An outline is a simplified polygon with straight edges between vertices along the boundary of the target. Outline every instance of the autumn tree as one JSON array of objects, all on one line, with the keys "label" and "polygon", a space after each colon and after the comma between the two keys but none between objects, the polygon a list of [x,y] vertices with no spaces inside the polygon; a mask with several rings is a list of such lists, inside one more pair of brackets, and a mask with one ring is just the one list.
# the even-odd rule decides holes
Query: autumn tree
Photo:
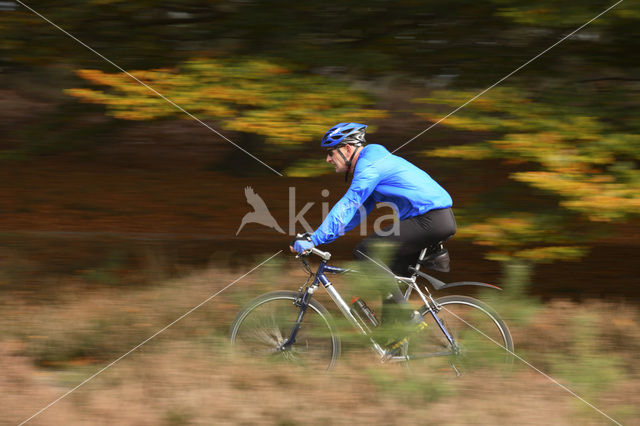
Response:
[{"label": "autumn tree", "polygon": [[[456,236],[471,238],[476,244],[489,247],[488,258],[512,264],[526,264],[580,258],[589,244],[615,230],[617,225],[640,215],[640,171],[638,167],[640,156],[640,142],[636,121],[625,120],[624,116],[632,112],[621,110],[634,105],[633,97],[616,90],[617,96],[608,107],[594,104],[592,90],[583,86],[581,96],[566,88],[551,96],[549,91],[528,91],[511,87],[493,89],[457,114],[445,120],[442,124],[459,130],[475,132],[481,142],[447,147],[428,151],[428,155],[477,162],[475,167],[486,167],[482,160],[500,161],[511,171],[508,181],[497,183],[499,187],[482,194],[460,214],[463,224]],[[426,99],[417,99],[416,102],[430,104],[429,112],[421,111],[419,115],[433,121],[440,118],[435,112],[437,105],[458,106],[478,92],[441,91]]]},{"label": "autumn tree", "polygon": [[[276,152],[281,158],[284,152],[320,136],[329,127],[337,121],[364,121],[385,116],[384,112],[373,108],[373,98],[363,92],[349,88],[349,84],[321,76],[299,75],[284,67],[265,60],[235,60],[193,59],[182,64],[178,68],[132,71],[131,74],[183,108],[201,119],[214,120],[217,126],[226,130],[263,136],[265,144],[257,149]],[[77,74],[95,87],[70,89],[66,92],[82,101],[106,105],[108,115],[125,120],[150,120],[177,116],[183,118],[190,118],[165,100],[124,73],[107,73],[97,70],[79,70]]]}]

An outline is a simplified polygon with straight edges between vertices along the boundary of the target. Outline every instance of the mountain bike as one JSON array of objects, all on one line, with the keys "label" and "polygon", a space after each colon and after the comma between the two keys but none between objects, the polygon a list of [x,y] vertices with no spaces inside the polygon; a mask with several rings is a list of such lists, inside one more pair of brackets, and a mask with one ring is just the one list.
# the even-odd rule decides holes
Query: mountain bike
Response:
[{"label": "mountain bike", "polygon": [[[296,291],[277,291],[266,293],[249,302],[237,315],[231,326],[229,338],[235,347],[252,356],[275,357],[301,363],[309,363],[331,369],[339,358],[341,350],[341,341],[335,321],[329,311],[312,296],[321,285],[347,320],[370,344],[374,352],[382,362],[402,362],[411,363],[425,359],[444,358],[449,367],[459,376],[473,364],[496,361],[508,364],[512,361],[513,343],[508,327],[495,311],[484,302],[468,296],[452,295],[434,298],[429,289],[440,290],[461,286],[477,286],[501,289],[495,285],[469,281],[445,283],[421,271],[421,267],[442,271],[449,271],[449,255],[442,242],[422,250],[415,265],[410,267],[408,277],[392,276],[397,283],[407,287],[403,293],[405,301],[409,303],[412,292],[416,292],[421,306],[413,311],[410,333],[400,337],[391,345],[376,341],[373,331],[377,321],[364,315],[346,302],[328,278],[327,274],[341,275],[356,271],[329,265],[331,253],[314,248],[298,257],[309,274],[309,279]],[[315,274],[306,259],[312,254],[321,258]],[[418,278],[423,278],[427,283],[418,283]]]}]

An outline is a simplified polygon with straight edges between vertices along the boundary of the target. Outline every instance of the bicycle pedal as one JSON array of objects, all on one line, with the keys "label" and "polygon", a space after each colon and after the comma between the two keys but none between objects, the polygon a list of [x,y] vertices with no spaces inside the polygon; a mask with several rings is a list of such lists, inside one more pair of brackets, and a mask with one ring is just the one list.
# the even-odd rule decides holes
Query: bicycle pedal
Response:
[{"label": "bicycle pedal", "polygon": [[384,354],[382,355],[381,360],[384,364],[384,362],[388,362],[394,360],[402,359],[406,359],[406,358],[402,353],[402,348],[397,348],[395,349],[390,349],[386,350]]},{"label": "bicycle pedal", "polygon": [[400,348],[405,344],[408,343],[408,339],[406,337],[402,339],[401,339],[398,341],[391,344],[387,346],[388,350],[388,352],[390,352]]},{"label": "bicycle pedal", "polygon": [[423,330],[428,327],[428,323],[427,323],[424,321],[422,321],[422,322],[416,325],[416,331],[418,332]]}]

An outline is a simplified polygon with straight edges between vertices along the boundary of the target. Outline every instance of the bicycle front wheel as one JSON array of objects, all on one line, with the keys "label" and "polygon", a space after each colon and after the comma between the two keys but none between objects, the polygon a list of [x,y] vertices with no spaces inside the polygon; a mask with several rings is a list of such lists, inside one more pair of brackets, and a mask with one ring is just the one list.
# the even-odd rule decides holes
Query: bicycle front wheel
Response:
[{"label": "bicycle front wheel", "polygon": [[428,310],[424,306],[421,312],[428,326],[410,339],[407,350],[410,360],[443,356],[442,358],[458,375],[476,368],[498,367],[511,364],[513,360],[513,342],[509,329],[505,323],[493,309],[486,304],[476,299],[466,296],[446,296],[435,300],[442,309],[436,314],[444,329],[455,342],[452,346],[444,332]]},{"label": "bicycle front wheel", "polygon": [[328,369],[332,368],[340,354],[340,341],[329,313],[321,304],[312,299],[307,309],[293,345],[284,350],[280,349],[281,345],[288,339],[299,315],[300,308],[293,304],[299,293],[288,291],[277,291],[260,296],[252,301],[240,311],[232,324],[230,332],[230,340],[235,347],[250,356],[285,360],[301,364],[322,367]]}]

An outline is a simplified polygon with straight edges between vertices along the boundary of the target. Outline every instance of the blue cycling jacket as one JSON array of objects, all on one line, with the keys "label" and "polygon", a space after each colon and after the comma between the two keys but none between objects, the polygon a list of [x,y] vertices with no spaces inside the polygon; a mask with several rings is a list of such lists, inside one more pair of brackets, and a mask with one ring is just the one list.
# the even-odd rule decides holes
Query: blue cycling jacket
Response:
[{"label": "blue cycling jacket", "polygon": [[311,239],[315,246],[331,242],[358,225],[363,217],[370,213],[377,202],[388,202],[393,206],[400,220],[420,215],[434,209],[448,208],[452,206],[452,200],[449,194],[425,172],[406,160],[390,153],[384,146],[374,144],[363,147],[356,163],[352,182],[347,192],[334,206],[318,229],[312,234]]}]

